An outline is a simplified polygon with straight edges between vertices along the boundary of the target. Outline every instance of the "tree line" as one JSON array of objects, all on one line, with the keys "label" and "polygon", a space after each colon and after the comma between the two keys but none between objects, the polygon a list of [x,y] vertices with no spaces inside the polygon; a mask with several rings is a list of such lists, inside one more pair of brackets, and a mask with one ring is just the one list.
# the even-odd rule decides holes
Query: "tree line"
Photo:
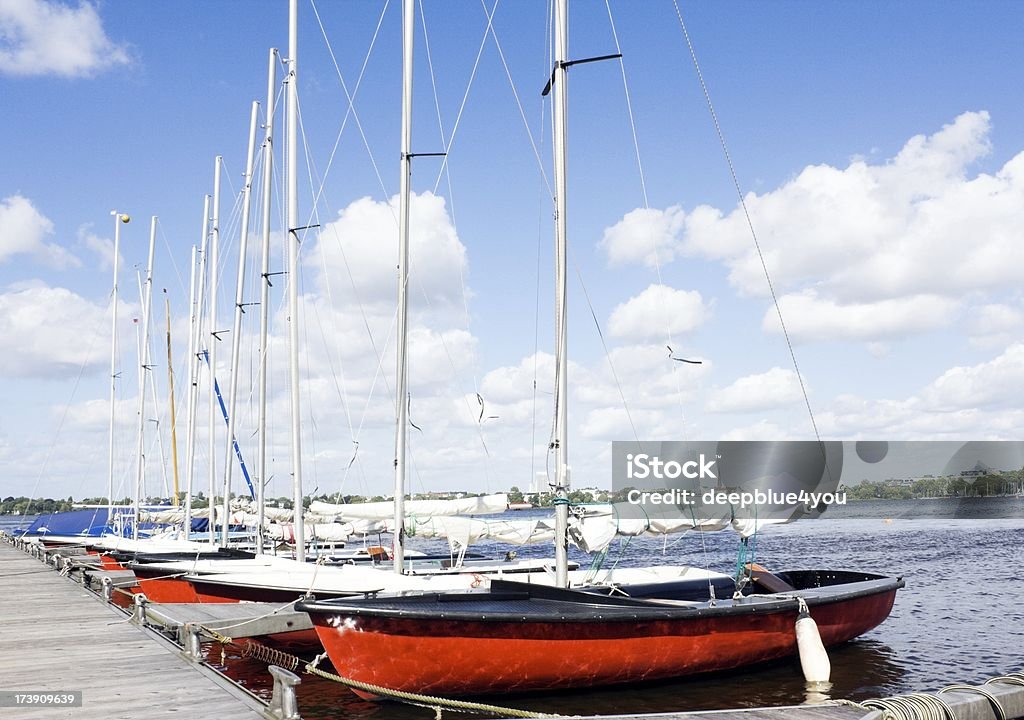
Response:
[{"label": "tree line", "polygon": [[909,484],[897,484],[891,481],[862,481],[860,484],[843,488],[848,500],[891,499],[912,499],[950,497],[985,497],[1015,495],[1020,492],[1024,481],[1024,471],[1015,471],[1009,473],[985,475],[974,478],[967,478],[958,476],[946,477],[927,477],[918,479]]}]

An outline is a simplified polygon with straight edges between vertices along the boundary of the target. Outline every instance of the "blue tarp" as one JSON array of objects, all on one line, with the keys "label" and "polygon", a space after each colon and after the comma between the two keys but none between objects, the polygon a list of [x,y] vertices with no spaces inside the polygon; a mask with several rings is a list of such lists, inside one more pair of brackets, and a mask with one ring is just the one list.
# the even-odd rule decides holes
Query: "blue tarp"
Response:
[{"label": "blue tarp", "polygon": [[[17,531],[19,535],[24,534],[32,536],[58,535],[67,536],[81,535],[91,537],[98,537],[115,531],[107,522],[107,507],[77,510],[41,515],[26,529]],[[207,532],[209,523],[206,518],[192,518],[192,532]],[[126,515],[121,524],[131,528],[131,508],[119,505],[115,510],[115,515]],[[144,522],[138,527],[141,533],[160,529],[167,526],[154,523]],[[228,528],[237,531],[244,531],[244,526],[232,526]]]},{"label": "blue tarp", "polygon": [[107,508],[91,508],[48,514],[39,516],[25,531],[27,535],[84,535],[97,537],[109,531],[107,523]]}]

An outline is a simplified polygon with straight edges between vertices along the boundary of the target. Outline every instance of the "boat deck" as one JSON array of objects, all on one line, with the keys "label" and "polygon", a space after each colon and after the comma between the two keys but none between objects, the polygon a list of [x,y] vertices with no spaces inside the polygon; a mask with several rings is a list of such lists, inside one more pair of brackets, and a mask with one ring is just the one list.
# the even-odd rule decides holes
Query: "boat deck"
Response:
[{"label": "boat deck", "polygon": [[223,679],[212,670],[183,658],[176,647],[152,633],[127,622],[125,615],[34,558],[5,543],[0,543],[0,675],[4,691],[60,692],[82,691],[82,707],[0,708],[0,718],[103,720],[114,718],[216,717],[221,720],[262,720],[265,704],[249,693]]}]

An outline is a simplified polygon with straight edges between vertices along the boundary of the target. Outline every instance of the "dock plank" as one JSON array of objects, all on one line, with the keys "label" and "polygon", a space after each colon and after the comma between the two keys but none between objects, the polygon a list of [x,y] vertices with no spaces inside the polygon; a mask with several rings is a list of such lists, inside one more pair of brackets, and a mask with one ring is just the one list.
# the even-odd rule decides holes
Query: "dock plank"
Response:
[{"label": "dock plank", "polygon": [[[173,717],[215,717],[219,720],[261,720],[263,703],[240,688],[215,679],[211,671],[189,662],[171,647],[124,620],[124,615],[81,587],[30,556],[5,543],[0,543],[0,579],[4,592],[0,594],[0,682],[5,689],[53,692],[65,690],[83,690],[83,707],[71,708],[32,708],[31,720],[133,720],[142,717],[152,720]],[[0,719],[24,717],[25,710],[0,708]]]}]

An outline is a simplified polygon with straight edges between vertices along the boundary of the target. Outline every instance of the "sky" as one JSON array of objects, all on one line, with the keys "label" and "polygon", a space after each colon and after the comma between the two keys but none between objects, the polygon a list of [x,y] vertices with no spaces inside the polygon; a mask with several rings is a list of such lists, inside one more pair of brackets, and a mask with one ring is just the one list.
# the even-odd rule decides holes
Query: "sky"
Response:
[{"label": "sky", "polygon": [[[1024,109],[1019,92],[1024,8],[1018,2],[577,2],[570,8],[570,55],[574,60],[622,52],[619,60],[573,66],[569,71],[570,459],[574,487],[608,487],[611,440],[813,439],[970,440],[1021,438],[1024,383]],[[118,498],[133,493],[139,413],[140,273],[144,272],[151,216],[157,216],[149,394],[143,414],[145,495],[167,495],[178,462],[180,487],[186,487],[190,252],[203,239],[203,196],[213,192],[214,157],[224,156],[217,305],[217,379],[226,394],[232,383],[231,326],[242,232],[241,207],[251,102],[260,101],[257,149],[263,145],[269,48],[288,54],[285,0],[143,3],[120,0],[0,0],[0,496],[87,497],[105,494],[108,474],[113,209],[132,216],[121,232],[113,475]],[[549,105],[539,92],[550,74],[549,4],[540,0],[418,2],[412,151],[448,156],[414,158],[410,287],[410,491],[528,488],[550,465],[554,286]],[[400,109],[400,2],[299,2],[300,215],[305,225],[298,276],[303,474],[307,493],[389,494],[393,485],[394,344]],[[242,454],[252,473],[256,466],[259,262],[263,198],[255,192],[249,226],[235,417]],[[274,275],[270,295],[268,493],[290,495],[287,275]],[[200,373],[194,484],[222,483],[228,442],[221,419],[208,445],[208,372]],[[275,113],[270,270],[284,271],[281,105]],[[164,289],[171,318],[177,453],[172,452]],[[258,160],[253,187],[261,188],[264,163]],[[681,18],[700,67],[696,73]]]}]

